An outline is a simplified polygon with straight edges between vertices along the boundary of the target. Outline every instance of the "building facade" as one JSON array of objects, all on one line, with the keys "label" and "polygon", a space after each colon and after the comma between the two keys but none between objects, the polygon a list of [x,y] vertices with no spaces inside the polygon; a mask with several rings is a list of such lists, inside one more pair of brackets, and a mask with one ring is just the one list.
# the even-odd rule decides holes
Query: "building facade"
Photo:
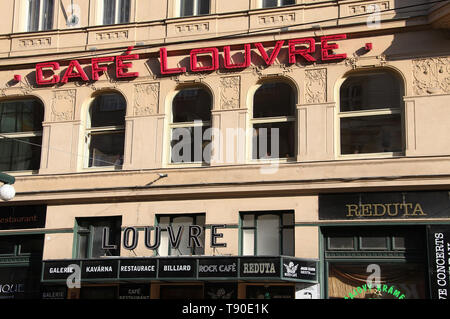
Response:
[{"label": "building facade", "polygon": [[[223,1],[215,0],[14,0],[2,5],[0,37],[0,171],[15,176],[16,198],[0,203],[0,298],[295,298],[446,298],[449,286],[450,232],[450,5],[449,1],[403,0],[367,1],[275,0]],[[367,288],[367,278],[376,274],[378,289]]]}]

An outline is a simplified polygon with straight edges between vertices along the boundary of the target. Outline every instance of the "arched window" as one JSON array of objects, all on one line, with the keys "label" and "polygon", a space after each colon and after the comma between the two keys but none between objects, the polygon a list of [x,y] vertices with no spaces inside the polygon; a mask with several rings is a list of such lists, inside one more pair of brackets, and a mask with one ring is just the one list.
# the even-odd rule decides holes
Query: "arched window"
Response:
[{"label": "arched window", "polygon": [[295,154],[295,92],[289,84],[281,82],[271,82],[263,83],[257,90],[254,95],[253,102],[253,114],[251,122],[253,130],[252,159],[273,158],[292,158]]},{"label": "arched window", "polygon": [[340,128],[340,151],[341,155],[354,154],[383,153],[401,153],[403,149],[402,134],[401,98],[403,94],[400,80],[391,72],[384,70],[378,71],[352,74],[345,80],[340,88],[340,108],[338,113]]},{"label": "arched window", "polygon": [[124,138],[125,136],[124,129],[126,109],[126,102],[123,96],[117,93],[104,93],[95,97],[89,109],[88,119],[86,132],[86,136],[88,155],[86,166],[90,167],[109,166],[121,167],[123,163],[124,145]]},{"label": "arched window", "polygon": [[212,98],[210,94],[205,88],[186,88],[179,91],[174,98],[172,102],[172,109],[171,138],[171,163],[209,163],[211,154],[207,151],[206,147],[211,139],[211,133],[209,129],[211,128],[211,120]]},{"label": "arched window", "polygon": [[11,171],[38,170],[40,166],[42,135],[42,123],[44,116],[44,108],[41,102],[36,99],[20,99],[15,100],[0,101],[0,171]]}]

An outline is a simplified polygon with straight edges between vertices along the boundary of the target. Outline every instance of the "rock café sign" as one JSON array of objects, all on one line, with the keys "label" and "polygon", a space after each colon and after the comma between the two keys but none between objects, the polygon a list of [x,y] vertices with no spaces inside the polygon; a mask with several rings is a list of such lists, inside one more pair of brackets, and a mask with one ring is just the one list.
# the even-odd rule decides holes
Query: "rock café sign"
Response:
[{"label": "rock caf\u00e9 sign", "polygon": [[[98,80],[102,73],[106,72],[110,64],[114,64],[116,79],[122,79],[139,77],[139,72],[128,71],[133,67],[132,60],[139,60],[139,54],[130,54],[134,47],[129,47],[124,55],[90,58],[90,72],[85,71],[78,60],[71,60],[64,71],[57,74],[61,67],[59,62],[46,62],[36,64],[36,84],[42,86],[60,83],[64,84],[71,80],[88,82]],[[336,41],[347,39],[346,33],[336,35],[324,36],[320,38],[320,54],[316,44],[316,40],[311,37],[277,41],[270,53],[261,42],[253,44],[266,66],[272,65],[278,57],[282,47],[287,45],[288,53],[288,63],[293,64],[302,61],[310,63],[316,62],[319,55],[322,62],[341,60],[347,57],[347,53],[336,53],[332,50],[340,49]],[[190,59],[190,73],[214,71],[220,68],[229,70],[242,69],[249,67],[252,62],[252,44],[243,44],[244,56],[243,62],[239,63],[232,62],[230,46],[223,46],[223,64],[219,64],[219,49],[215,47],[201,48],[191,50],[189,55]],[[187,67],[168,67],[167,48],[160,48],[159,52],[160,70],[161,75],[170,75],[188,72]],[[206,58],[211,62],[206,65],[199,64],[199,58]],[[367,51],[372,50],[372,44],[368,43],[364,46]]]}]

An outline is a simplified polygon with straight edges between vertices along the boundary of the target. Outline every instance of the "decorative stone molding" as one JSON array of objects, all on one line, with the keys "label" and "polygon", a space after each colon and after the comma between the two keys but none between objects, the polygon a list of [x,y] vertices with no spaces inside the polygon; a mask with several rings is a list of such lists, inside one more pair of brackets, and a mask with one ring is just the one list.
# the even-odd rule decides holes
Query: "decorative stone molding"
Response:
[{"label": "decorative stone molding", "polygon": [[96,39],[102,41],[109,40],[128,39],[128,30],[124,30],[122,31],[118,31],[104,32],[96,33]]},{"label": "decorative stone molding", "polygon": [[389,1],[379,1],[377,2],[370,3],[364,4],[352,5],[348,7],[349,13],[351,15],[363,14],[373,12],[375,11],[370,7],[376,5],[380,11],[387,10],[391,7]]},{"label": "decorative stone molding", "polygon": [[179,33],[184,33],[203,32],[208,32],[210,28],[209,22],[203,22],[199,23],[195,23],[187,24],[176,25],[175,28],[176,32]]},{"label": "decorative stone molding", "polygon": [[76,89],[70,89],[68,90],[62,90],[54,91],[54,95],[52,101],[52,113],[51,117],[52,121],[69,121],[73,120],[74,116],[75,105],[76,97]]},{"label": "decorative stone molding", "polygon": [[142,83],[138,84],[134,84],[134,88],[135,95],[134,100],[134,107],[133,114],[136,116],[145,116],[149,115],[156,114],[158,110],[159,100],[159,83]]},{"label": "decorative stone molding", "polygon": [[292,13],[284,13],[276,14],[261,16],[258,17],[258,22],[260,25],[281,24],[288,24],[294,22],[295,22],[295,13],[291,12]]},{"label": "decorative stone molding", "polygon": [[283,76],[293,71],[292,65],[280,64],[275,64],[270,67],[259,66],[253,67],[253,74],[257,76],[260,79],[271,77]]},{"label": "decorative stone molding", "polygon": [[420,95],[450,93],[450,57],[440,57],[436,58],[429,58],[413,60],[413,78],[414,76],[413,85],[415,94]]},{"label": "decorative stone molding", "polygon": [[229,76],[227,77],[222,77],[220,80],[220,108],[223,110],[238,109],[240,105],[240,76]]},{"label": "decorative stone molding", "polygon": [[325,67],[321,69],[317,69],[305,70],[305,99],[306,103],[310,104],[317,103],[325,103],[327,99],[327,71]]},{"label": "decorative stone molding", "polygon": [[18,43],[19,47],[28,48],[34,47],[32,48],[39,47],[46,47],[51,46],[51,37],[46,37],[44,38],[39,38],[23,39],[19,40]]},{"label": "decorative stone molding", "polygon": [[371,57],[362,57],[358,56],[348,57],[344,62],[346,66],[350,66],[353,70],[354,69],[361,67],[380,67],[386,65],[387,63],[385,55],[379,55],[381,56]]}]

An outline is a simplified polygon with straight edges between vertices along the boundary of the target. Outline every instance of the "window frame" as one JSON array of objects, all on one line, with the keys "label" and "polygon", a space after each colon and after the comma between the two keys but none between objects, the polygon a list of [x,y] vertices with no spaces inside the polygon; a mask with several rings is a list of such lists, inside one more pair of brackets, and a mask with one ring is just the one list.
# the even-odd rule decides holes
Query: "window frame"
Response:
[{"label": "window frame", "polygon": [[[337,154],[337,159],[344,159],[377,158],[384,158],[404,156],[405,150],[405,117],[404,113],[405,109],[403,100],[402,99],[405,93],[404,84],[400,77],[393,71],[384,68],[382,69],[374,69],[352,72],[343,77],[336,87],[337,99],[338,106],[336,107],[335,126],[337,130],[335,143]],[[402,152],[387,152],[369,153],[347,154],[342,154],[341,143],[341,119],[348,118],[366,117],[375,116],[382,116],[385,115],[400,115],[401,135]],[[345,81],[353,76],[361,76],[381,73],[379,72],[391,74],[398,82],[400,88],[399,107],[388,107],[384,108],[354,111],[341,111],[341,97],[340,90]]]},{"label": "window frame", "polygon": [[[172,162],[172,133],[173,129],[180,128],[188,128],[188,129],[196,127],[205,128],[212,128],[212,118],[213,114],[214,104],[213,96],[210,89],[206,87],[200,86],[185,86],[187,87],[182,87],[176,90],[171,98],[169,105],[170,118],[168,122],[168,126],[167,133],[168,141],[167,145],[168,149],[168,158],[166,158],[166,165],[172,167],[189,167],[210,166],[210,163],[205,162],[203,159],[203,151],[202,154],[202,161],[182,162]],[[188,122],[174,122],[174,110],[173,103],[176,97],[181,91],[190,89],[199,89],[203,90],[209,94],[211,103],[210,108],[211,121],[196,120]],[[210,162],[212,158],[212,154],[211,153]],[[211,135],[211,143],[213,138]],[[203,133],[202,138],[203,140]]]},{"label": "window frame", "polygon": [[[239,212],[239,236],[240,240],[239,249],[239,256],[258,256],[257,247],[257,239],[258,217],[261,217],[265,215],[275,215],[278,217],[279,225],[279,247],[280,255],[286,256],[288,255],[283,254],[283,231],[286,229],[293,229],[293,236],[292,247],[293,253],[292,257],[295,256],[295,211],[291,210],[275,210],[273,211],[261,211]],[[244,255],[244,230],[253,230],[253,255]],[[287,215],[292,214],[293,216],[292,221],[292,225],[283,225],[283,215]],[[244,221],[244,216],[253,216],[253,220],[254,226],[244,226],[243,219]]]},{"label": "window frame", "polygon": [[173,16],[180,18],[192,17],[203,16],[210,14],[211,14],[212,8],[213,3],[212,5],[213,0],[209,0],[209,12],[205,14],[200,14],[199,11],[199,1],[202,1],[200,0],[193,0],[193,14],[191,15],[182,15],[181,9],[182,5],[182,1],[186,1],[184,0],[176,0],[175,11],[175,15]]},{"label": "window frame", "polygon": [[277,5],[275,6],[264,6],[264,0],[259,0],[259,8],[264,9],[274,8],[290,6],[297,4],[296,1],[297,0],[294,0],[294,2],[293,4],[289,4],[283,5],[285,4],[280,4],[284,0],[275,0],[277,1]]},{"label": "window frame", "polygon": [[[169,226],[173,225],[173,219],[183,217],[192,218],[192,225],[196,225],[201,226],[197,222],[197,217],[202,217],[205,219],[205,223],[203,226],[203,234],[204,238],[203,247],[203,254],[196,254],[196,250],[201,249],[195,247],[189,248],[192,254],[188,255],[171,255],[172,249],[169,242],[168,246],[168,250],[167,255],[160,255],[160,247],[154,250],[154,255],[167,257],[176,256],[180,257],[189,256],[205,256],[206,250],[206,244],[205,246],[206,240],[206,213],[189,213],[187,214],[156,214],[155,219],[156,219],[155,223],[156,227],[160,225],[160,218],[162,217],[169,218]],[[169,230],[161,228],[161,239],[163,232],[167,232]],[[187,230],[184,228],[183,232]]]},{"label": "window frame", "polygon": [[[57,7],[57,1],[53,0],[40,0],[39,11],[37,15],[38,21],[39,21],[37,30],[32,29],[30,24],[31,16],[30,10],[31,0],[26,0],[25,3],[24,10],[26,18],[25,23],[25,32],[33,32],[46,31],[55,29],[55,12],[57,12],[56,5]],[[44,6],[45,8],[44,2],[47,3],[50,1],[53,1],[52,12],[48,14],[50,18],[51,15],[51,27],[47,28],[44,26],[45,16],[46,12],[44,12]]]},{"label": "window frame", "polygon": [[[76,242],[75,247],[73,254],[73,258],[81,258],[80,246],[81,240],[80,241],[81,236],[87,237],[86,256],[82,259],[91,259],[102,258],[100,257],[92,257],[93,251],[93,246],[95,231],[95,225],[92,223],[96,223],[109,220],[113,224],[115,223],[120,224],[119,228],[115,231],[119,231],[119,241],[117,244],[117,248],[118,256],[112,255],[110,256],[119,257],[121,252],[120,240],[121,236],[121,232],[122,216],[106,216],[104,217],[75,217],[75,224],[74,235]],[[88,227],[82,228],[83,226],[79,225],[83,222],[89,222],[90,222]]]},{"label": "window frame", "polygon": [[[104,12],[105,8],[104,4],[105,0],[98,0],[97,11],[97,21],[98,21],[97,25],[108,26],[122,24],[127,24],[131,22],[132,20],[133,4],[133,0],[115,0],[114,17],[114,22],[111,24],[106,24],[104,20]],[[122,22],[118,22],[118,21],[120,17],[120,9],[119,11],[121,1],[127,1],[129,2],[129,6],[128,21]]]},{"label": "window frame", "polygon": [[[95,96],[91,99],[87,108],[86,121],[86,125],[84,133],[84,153],[88,156],[84,156],[83,163],[83,169],[92,169],[99,170],[104,169],[108,170],[112,168],[115,169],[122,169],[124,161],[125,153],[125,128],[126,124],[124,118],[124,125],[113,125],[94,127],[91,126],[91,116],[90,112],[96,98],[100,97],[102,95],[114,94],[119,95],[124,99],[125,103],[125,118],[128,104],[123,94],[117,92],[105,91]],[[94,159],[90,151],[90,148],[92,137],[97,135],[108,135],[111,134],[124,134],[124,151],[122,155],[122,164],[118,165],[113,164],[109,165],[99,166],[89,166],[90,159]]]},{"label": "window frame", "polygon": [[26,98],[14,99],[9,99],[1,100],[0,102],[12,102],[31,101],[35,101],[39,103],[42,110],[43,115],[41,123],[42,130],[38,131],[24,131],[4,133],[0,133],[0,141],[2,140],[28,138],[37,137],[41,137],[40,153],[39,160],[39,167],[29,170],[5,170],[4,172],[9,172],[17,174],[25,173],[23,174],[36,173],[39,171],[41,163],[42,152],[42,148],[43,126],[42,124],[45,120],[45,109],[44,105],[41,100],[35,97],[24,97]]},{"label": "window frame", "polygon": [[[276,162],[280,163],[296,161],[298,137],[297,128],[297,114],[296,107],[298,99],[298,95],[297,91],[292,84],[285,80],[277,78],[263,81],[257,84],[253,89],[251,94],[249,94],[249,105],[252,105],[248,110],[248,118],[249,118],[247,131],[253,133],[254,125],[260,124],[283,123],[293,122],[295,134],[294,139],[294,154],[289,157],[267,158],[253,158],[253,134],[247,134],[247,163],[259,163]],[[265,84],[269,84],[271,83],[283,83],[291,87],[293,98],[294,115],[270,117],[266,117],[254,118],[254,98],[258,90]]]}]

